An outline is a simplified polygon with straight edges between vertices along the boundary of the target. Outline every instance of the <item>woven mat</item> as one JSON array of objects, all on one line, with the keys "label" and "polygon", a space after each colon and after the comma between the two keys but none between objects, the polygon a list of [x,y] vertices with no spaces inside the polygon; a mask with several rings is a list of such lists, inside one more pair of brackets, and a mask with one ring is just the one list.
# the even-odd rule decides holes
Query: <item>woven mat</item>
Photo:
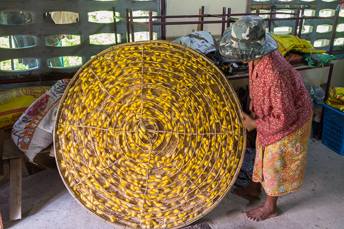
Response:
[{"label": "woven mat", "polygon": [[201,55],[182,46],[161,41],[126,44],[115,46],[101,53],[82,67],[72,80],[61,101],[54,136],[54,144],[59,171],[69,191],[85,207],[105,220],[135,228],[180,228],[196,221],[213,209],[225,195],[233,184],[241,165],[246,136],[242,123],[241,109],[235,94],[223,75],[211,62]]}]

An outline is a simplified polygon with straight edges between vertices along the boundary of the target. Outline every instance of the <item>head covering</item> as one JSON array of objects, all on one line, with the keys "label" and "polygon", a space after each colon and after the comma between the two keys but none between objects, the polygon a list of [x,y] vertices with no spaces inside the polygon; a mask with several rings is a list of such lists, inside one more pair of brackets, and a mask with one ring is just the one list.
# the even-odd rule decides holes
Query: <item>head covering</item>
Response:
[{"label": "head covering", "polygon": [[264,24],[264,20],[260,17],[256,16],[244,16],[234,23],[225,32],[220,42],[219,50],[222,55],[227,58],[234,59],[242,61],[248,61],[252,60],[257,59],[265,55],[270,53],[278,48],[277,44],[274,40],[269,33],[266,33],[266,29]]}]

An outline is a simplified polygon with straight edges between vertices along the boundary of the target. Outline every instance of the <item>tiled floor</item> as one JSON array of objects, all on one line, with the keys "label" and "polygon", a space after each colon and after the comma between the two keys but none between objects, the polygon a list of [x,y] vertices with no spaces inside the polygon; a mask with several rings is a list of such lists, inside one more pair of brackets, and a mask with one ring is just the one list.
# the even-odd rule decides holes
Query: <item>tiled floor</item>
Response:
[{"label": "tiled floor", "polygon": [[[310,146],[305,184],[299,192],[281,198],[280,207],[282,214],[278,217],[259,223],[249,221],[242,212],[247,208],[246,201],[230,194],[224,199],[216,209],[203,219],[208,222],[215,229],[228,229],[232,228],[249,229],[263,229],[267,228],[276,229],[309,229],[313,228],[318,229],[344,229],[344,157],[339,156],[334,153],[318,142],[312,142]],[[23,202],[25,216],[22,220],[14,223],[5,222],[5,227],[16,229],[80,229],[89,229],[126,228],[121,226],[115,226],[108,223],[91,214],[76,202],[65,189],[56,171],[51,170],[42,172],[33,176],[25,178],[23,190],[24,191]],[[7,213],[8,185],[0,186],[0,204],[5,220],[8,218]]]}]

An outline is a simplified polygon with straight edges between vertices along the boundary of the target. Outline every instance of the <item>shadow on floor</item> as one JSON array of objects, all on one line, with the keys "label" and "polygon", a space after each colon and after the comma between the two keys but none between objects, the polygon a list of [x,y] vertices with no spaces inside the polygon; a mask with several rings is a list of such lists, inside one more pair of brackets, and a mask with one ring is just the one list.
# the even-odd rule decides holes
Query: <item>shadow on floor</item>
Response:
[{"label": "shadow on floor", "polygon": [[[36,213],[46,205],[47,203],[55,198],[57,198],[66,190],[60,177],[57,171],[52,169],[48,169],[28,177],[23,178],[22,203],[22,218],[32,215]],[[5,228],[12,226],[20,222],[20,220],[14,221],[9,221],[9,208],[8,204],[9,196],[9,184],[7,183],[0,187],[0,206]]]}]

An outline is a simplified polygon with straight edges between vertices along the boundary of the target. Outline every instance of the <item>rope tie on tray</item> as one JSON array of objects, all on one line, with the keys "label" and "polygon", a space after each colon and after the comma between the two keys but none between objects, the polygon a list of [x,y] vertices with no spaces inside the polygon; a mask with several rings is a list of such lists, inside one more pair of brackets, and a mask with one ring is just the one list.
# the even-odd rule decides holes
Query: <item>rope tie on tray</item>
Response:
[{"label": "rope tie on tray", "polygon": [[245,144],[245,132],[242,124],[241,109],[235,94],[223,75],[213,64],[200,54],[179,45],[158,41],[131,43],[115,46],[99,54],[80,69],[71,82],[61,101],[55,131],[54,142],[59,171],[69,191],[79,202],[92,212],[106,220],[135,228],[177,228],[190,224],[212,210],[226,194],[231,186],[240,168]]}]

